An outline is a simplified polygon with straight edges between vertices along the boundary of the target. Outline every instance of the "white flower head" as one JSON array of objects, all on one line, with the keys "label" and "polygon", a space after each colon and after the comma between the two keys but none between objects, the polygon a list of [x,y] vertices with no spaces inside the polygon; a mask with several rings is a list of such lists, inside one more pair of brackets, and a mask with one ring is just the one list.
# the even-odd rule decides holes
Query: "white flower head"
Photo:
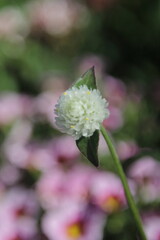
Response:
[{"label": "white flower head", "polygon": [[73,87],[69,89],[61,95],[55,107],[55,112],[57,116],[56,119],[56,124],[59,129],[63,132],[73,136],[77,141],[81,136],[88,137],[92,136],[96,129],[97,130],[100,129],[100,125],[103,121],[103,120],[109,116],[109,110],[107,109],[108,103],[100,94],[99,90],[95,89],[90,89],[85,85],[84,85],[77,88]]}]

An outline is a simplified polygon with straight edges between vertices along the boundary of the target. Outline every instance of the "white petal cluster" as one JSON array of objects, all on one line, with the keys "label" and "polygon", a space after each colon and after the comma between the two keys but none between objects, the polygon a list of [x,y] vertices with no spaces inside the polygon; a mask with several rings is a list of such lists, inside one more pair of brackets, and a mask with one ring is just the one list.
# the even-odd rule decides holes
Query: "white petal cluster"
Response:
[{"label": "white petal cluster", "polygon": [[100,125],[103,121],[103,120],[109,116],[109,111],[107,108],[108,104],[106,100],[102,97],[99,91],[95,89],[91,90],[85,85],[78,87],[73,87],[68,90],[61,95],[55,107],[55,112],[57,116],[56,119],[56,124],[59,129],[63,132],[73,136],[76,140],[83,136],[88,137],[92,136],[96,129],[100,129]]}]

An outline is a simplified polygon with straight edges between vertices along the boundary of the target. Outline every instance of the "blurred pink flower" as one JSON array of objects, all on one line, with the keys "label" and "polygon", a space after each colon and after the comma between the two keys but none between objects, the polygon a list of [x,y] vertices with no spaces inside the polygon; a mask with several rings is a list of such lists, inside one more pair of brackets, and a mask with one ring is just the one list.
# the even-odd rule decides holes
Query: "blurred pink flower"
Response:
[{"label": "blurred pink flower", "polygon": [[68,169],[56,168],[42,175],[37,184],[37,190],[42,207],[46,209],[56,209],[66,205],[71,201],[76,203],[80,203],[87,204],[94,203],[95,208],[99,207],[109,213],[116,211],[125,206],[126,202],[124,193],[123,188],[119,179],[113,174],[104,172],[100,172],[93,168],[88,166],[78,164]]},{"label": "blurred pink flower", "polygon": [[30,218],[24,218],[19,221],[11,221],[11,219],[6,219],[4,215],[3,217],[0,221],[1,226],[0,227],[0,239],[5,240],[30,240],[34,238],[35,238],[36,234],[37,234],[36,223],[34,219]]},{"label": "blurred pink flower", "polygon": [[146,233],[147,237],[148,240],[159,240],[160,238],[160,216],[157,215],[153,216],[155,215],[151,216],[150,216],[144,219],[144,229]]},{"label": "blurred pink flower", "polygon": [[[84,18],[86,21],[88,16],[85,6],[73,1],[70,5],[70,2],[66,0],[61,0],[55,1],[47,0],[45,1],[35,1],[31,2],[28,6],[28,10],[29,18],[30,19],[33,30],[39,31],[43,30],[49,34],[56,36],[64,36],[70,33],[71,30],[85,25],[85,23]],[[83,20],[81,17],[83,14]]]},{"label": "blurred pink flower", "polygon": [[5,140],[4,145],[7,144],[12,144],[16,142],[20,143],[21,144],[26,144],[30,139],[32,135],[33,126],[32,122],[24,118],[22,119],[17,119],[17,121],[15,121],[7,136]]},{"label": "blurred pink flower", "polygon": [[137,185],[137,194],[141,201],[145,202],[156,201],[160,196],[160,163],[151,157],[147,156],[141,158],[137,161],[131,165],[128,171],[128,175],[134,180]]},{"label": "blurred pink flower", "polygon": [[155,200],[155,202],[160,199],[160,180],[159,178],[159,183],[157,184],[153,183],[155,182],[150,182],[139,185],[138,186],[137,196],[138,196],[140,201],[144,203],[154,202]]},{"label": "blurred pink flower", "polygon": [[71,201],[78,202],[82,202],[86,203],[90,201],[89,196],[90,196],[89,191],[90,193],[90,185],[93,177],[95,173],[94,169],[86,166],[80,165],[76,165],[69,169],[55,168],[52,170],[42,175],[37,184],[37,190],[41,204],[45,209],[51,208],[55,208],[63,206],[67,204]]},{"label": "blurred pink flower", "polygon": [[35,194],[33,190],[28,190],[22,187],[17,187],[19,186],[15,187],[14,187],[6,192],[2,199],[0,199],[1,203],[1,210],[6,212],[6,214],[9,213],[9,215],[12,219],[16,219],[22,216],[35,216],[37,213],[38,208],[37,201]]},{"label": "blurred pink flower", "polygon": [[77,205],[71,202],[69,206],[67,208],[63,208],[58,211],[50,212],[49,212],[44,216],[42,224],[42,228],[44,232],[50,240],[76,240],[74,239],[81,240],[101,240],[103,235],[103,229],[105,221],[105,217],[102,212],[99,211],[88,207],[84,205]]},{"label": "blurred pink flower", "polygon": [[121,182],[117,176],[111,173],[99,172],[98,171],[92,183],[91,190],[91,195],[93,203],[99,206],[100,208],[108,213],[111,213],[119,210],[126,205],[126,201],[124,191]]},{"label": "blurred pink flower", "polygon": [[65,205],[66,201],[68,201],[69,196],[67,194],[67,184],[69,184],[67,180],[67,173],[62,169],[58,168],[54,168],[54,169],[43,174],[37,183],[37,191],[39,198],[41,204],[43,208],[47,209],[50,208],[56,208],[62,206],[60,205]]},{"label": "blurred pink flower", "polygon": [[[32,131],[32,127],[33,127],[30,121],[22,119],[17,119],[19,120],[15,121],[6,138],[4,142],[3,143],[2,148],[5,156],[11,163],[15,163],[18,167],[25,167],[28,155],[28,152],[26,148],[26,145],[28,141],[31,137]],[[4,168],[4,171],[11,169],[11,165],[10,164],[10,168]],[[13,173],[10,177],[13,175],[14,177],[14,173],[17,171],[14,171],[14,167],[12,167],[13,169]]]},{"label": "blurred pink flower", "polygon": [[139,159],[131,165],[128,171],[128,175],[132,178],[133,178],[138,181],[143,182],[152,180],[155,176],[160,177],[160,172],[159,174],[160,166],[160,165],[158,161],[157,161],[153,158],[149,156],[146,156]]},{"label": "blurred pink flower", "polygon": [[117,144],[117,151],[118,155],[121,160],[125,160],[134,156],[137,154],[138,154],[139,150],[139,149],[135,142],[131,140],[132,141],[128,140],[130,141],[119,141]]},{"label": "blurred pink flower", "polygon": [[22,168],[29,169],[44,171],[55,165],[56,161],[56,157],[53,151],[50,146],[50,142],[42,143],[40,144],[36,143],[31,143],[30,141],[32,134],[32,129],[33,127],[31,122],[23,119],[24,120],[17,120],[13,126],[12,127],[9,133],[2,146],[3,151],[5,156],[10,162],[18,167]]},{"label": "blurred pink flower", "polygon": [[95,176],[96,176],[97,170],[92,167],[86,166],[87,165],[76,164],[76,165],[72,167],[68,173],[68,177],[67,186],[68,194],[74,201],[78,202],[82,202],[86,203],[91,201],[90,194],[92,182]]},{"label": "blurred pink flower", "polygon": [[19,95],[15,93],[5,93],[0,96],[0,126],[9,124],[15,120],[22,117],[26,116],[30,114],[30,110],[31,100],[28,96],[23,95]]},{"label": "blurred pink flower", "polygon": [[124,123],[123,117],[122,110],[119,109],[119,108],[112,106],[107,107],[109,108],[110,116],[106,119],[103,121],[104,126],[108,129],[114,131],[122,127],[123,125],[123,121]]},{"label": "blurred pink flower", "polygon": [[56,159],[53,153],[49,147],[48,148],[47,144],[37,144],[29,143],[25,144],[18,142],[14,142],[16,143],[8,143],[4,146],[4,150],[5,156],[11,163],[16,165],[18,167],[30,170],[36,170],[45,171],[48,169],[49,169],[55,165],[56,161]]},{"label": "blurred pink flower", "polygon": [[39,95],[39,96],[35,98],[32,107],[32,113],[35,118],[40,118],[40,120],[46,120],[55,128],[57,128],[53,119],[55,119],[54,107],[57,103],[58,97],[62,94],[57,92],[54,94],[51,92],[44,92]]},{"label": "blurred pink flower", "polygon": [[26,168],[28,164],[29,151],[28,150],[25,145],[18,142],[12,143],[7,143],[9,142],[5,143],[3,151],[4,151],[4,154],[5,158],[13,164],[17,166],[18,167],[22,168]]},{"label": "blurred pink flower", "polygon": [[121,106],[125,103],[126,95],[126,87],[124,83],[119,79],[117,79],[113,77],[108,75],[109,76],[106,76],[104,83],[104,92],[103,90],[104,95],[107,99],[111,106],[117,106],[117,107]]},{"label": "blurred pink flower", "polygon": [[27,167],[32,169],[33,167],[33,171],[35,168],[35,170],[46,171],[56,165],[56,157],[53,153],[48,145],[48,143],[44,144],[32,144],[28,145],[29,154],[27,160]]},{"label": "blurred pink flower", "polygon": [[6,163],[8,164],[4,164],[1,166],[0,173],[0,179],[6,187],[7,186],[12,186],[18,182],[22,176],[22,175],[18,169],[14,166],[12,164]]},{"label": "blurred pink flower", "polygon": [[69,136],[62,136],[64,137],[59,137],[55,138],[51,144],[51,147],[53,150],[57,163],[59,163],[63,165],[67,164],[71,164],[74,163],[79,155],[79,151],[73,138]]},{"label": "blurred pink flower", "polygon": [[4,7],[6,8],[2,8],[0,12],[0,38],[6,38],[11,41],[18,41],[18,42],[24,38],[28,33],[28,25],[26,20],[20,9],[13,7]]},{"label": "blurred pink flower", "polygon": [[38,207],[36,198],[33,191],[24,189],[22,188],[12,188],[12,189],[5,193],[0,200],[0,239],[10,240],[11,239],[16,239],[16,237],[22,240],[26,240],[32,238],[30,237],[34,237],[37,231],[36,223],[35,219],[34,219],[37,213]]}]

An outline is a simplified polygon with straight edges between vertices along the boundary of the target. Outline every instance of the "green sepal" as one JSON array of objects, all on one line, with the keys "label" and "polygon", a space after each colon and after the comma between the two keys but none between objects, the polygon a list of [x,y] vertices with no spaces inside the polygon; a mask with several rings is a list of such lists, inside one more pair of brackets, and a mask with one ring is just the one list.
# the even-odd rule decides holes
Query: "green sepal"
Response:
[{"label": "green sepal", "polygon": [[97,129],[91,137],[81,137],[80,139],[76,140],[76,144],[81,153],[95,166],[98,167],[99,165],[98,155],[97,153],[98,149],[99,137],[99,132]]},{"label": "green sepal", "polygon": [[94,67],[91,68],[80,77],[73,85],[73,86],[78,88],[79,87],[85,85],[90,89],[97,89],[96,82]]}]

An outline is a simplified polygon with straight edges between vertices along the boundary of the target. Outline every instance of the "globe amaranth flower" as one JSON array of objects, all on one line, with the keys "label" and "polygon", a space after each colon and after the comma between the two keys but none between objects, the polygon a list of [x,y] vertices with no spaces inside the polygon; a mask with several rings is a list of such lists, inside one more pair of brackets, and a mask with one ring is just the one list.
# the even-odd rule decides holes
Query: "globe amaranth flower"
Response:
[{"label": "globe amaranth flower", "polygon": [[68,90],[61,95],[55,107],[56,119],[56,124],[59,129],[63,132],[73,136],[77,141],[81,136],[88,137],[92,136],[95,131],[96,130],[100,129],[100,125],[105,118],[109,116],[109,110],[107,109],[108,103],[100,94],[99,90],[95,89],[90,89],[85,85],[84,85],[77,88],[73,87]]}]

